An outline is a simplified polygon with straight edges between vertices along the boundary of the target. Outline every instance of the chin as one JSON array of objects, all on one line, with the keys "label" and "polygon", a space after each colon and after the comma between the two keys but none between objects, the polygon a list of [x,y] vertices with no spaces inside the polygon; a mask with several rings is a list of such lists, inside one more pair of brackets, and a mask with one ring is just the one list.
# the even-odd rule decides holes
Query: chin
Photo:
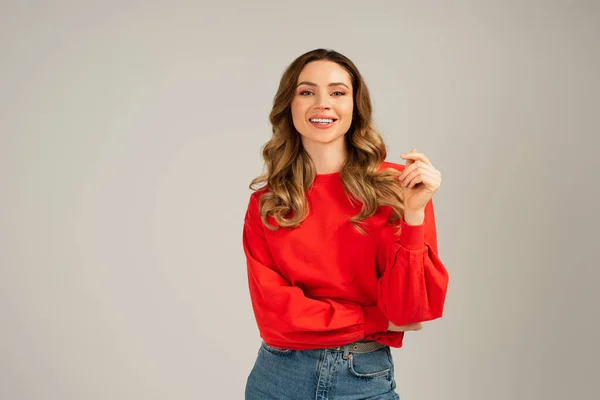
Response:
[{"label": "chin", "polygon": [[305,140],[309,140],[309,141],[321,144],[328,144],[339,140],[343,140],[345,133],[333,132],[314,132],[314,130],[309,127],[306,133],[300,133],[304,141]]},{"label": "chin", "polygon": [[308,140],[315,143],[324,144],[329,144],[335,142],[339,140],[343,140],[345,134],[326,134],[322,135],[302,135],[304,139],[304,140]]}]

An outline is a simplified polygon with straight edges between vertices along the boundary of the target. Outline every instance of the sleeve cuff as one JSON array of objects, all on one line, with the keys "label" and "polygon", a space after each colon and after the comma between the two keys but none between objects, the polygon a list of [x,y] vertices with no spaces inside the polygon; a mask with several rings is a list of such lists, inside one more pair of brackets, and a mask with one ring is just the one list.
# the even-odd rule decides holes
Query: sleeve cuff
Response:
[{"label": "sleeve cuff", "polygon": [[364,314],[364,332],[365,336],[375,333],[380,332],[386,332],[388,329],[388,320],[378,306],[363,306]]},{"label": "sleeve cuff", "polygon": [[402,218],[401,225],[401,231],[398,239],[398,243],[403,247],[409,250],[417,250],[422,249],[425,245],[425,240],[424,236],[425,231],[424,224],[416,225],[409,225]]}]

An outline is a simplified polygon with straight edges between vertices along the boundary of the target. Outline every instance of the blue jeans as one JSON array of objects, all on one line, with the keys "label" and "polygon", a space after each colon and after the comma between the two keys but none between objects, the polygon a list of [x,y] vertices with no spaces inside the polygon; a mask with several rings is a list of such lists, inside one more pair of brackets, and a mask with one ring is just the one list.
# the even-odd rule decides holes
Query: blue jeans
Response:
[{"label": "blue jeans", "polygon": [[369,353],[353,353],[347,344],[342,350],[329,349],[301,350],[278,349],[262,342],[258,354],[255,364],[248,377],[245,390],[245,400],[399,400],[399,395],[395,392],[394,365],[392,355],[389,346]]}]

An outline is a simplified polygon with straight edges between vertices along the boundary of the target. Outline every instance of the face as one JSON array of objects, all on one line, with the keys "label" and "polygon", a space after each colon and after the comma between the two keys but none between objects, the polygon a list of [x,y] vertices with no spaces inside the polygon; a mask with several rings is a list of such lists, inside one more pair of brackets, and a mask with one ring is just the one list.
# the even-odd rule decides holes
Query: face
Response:
[{"label": "face", "polygon": [[291,107],[293,123],[297,131],[301,134],[303,143],[306,147],[308,141],[321,144],[328,144],[342,139],[351,126],[353,110],[353,90],[349,73],[340,65],[331,61],[314,61],[307,64],[300,74]]}]

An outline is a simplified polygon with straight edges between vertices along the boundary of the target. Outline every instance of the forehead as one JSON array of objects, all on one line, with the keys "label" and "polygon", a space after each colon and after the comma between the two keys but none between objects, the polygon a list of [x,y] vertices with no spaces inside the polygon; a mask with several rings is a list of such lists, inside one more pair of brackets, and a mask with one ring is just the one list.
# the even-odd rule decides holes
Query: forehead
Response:
[{"label": "forehead", "polygon": [[304,81],[310,81],[324,86],[331,82],[341,82],[345,83],[351,88],[351,78],[349,73],[341,66],[335,62],[319,60],[308,63],[301,72],[298,78],[298,83]]}]

